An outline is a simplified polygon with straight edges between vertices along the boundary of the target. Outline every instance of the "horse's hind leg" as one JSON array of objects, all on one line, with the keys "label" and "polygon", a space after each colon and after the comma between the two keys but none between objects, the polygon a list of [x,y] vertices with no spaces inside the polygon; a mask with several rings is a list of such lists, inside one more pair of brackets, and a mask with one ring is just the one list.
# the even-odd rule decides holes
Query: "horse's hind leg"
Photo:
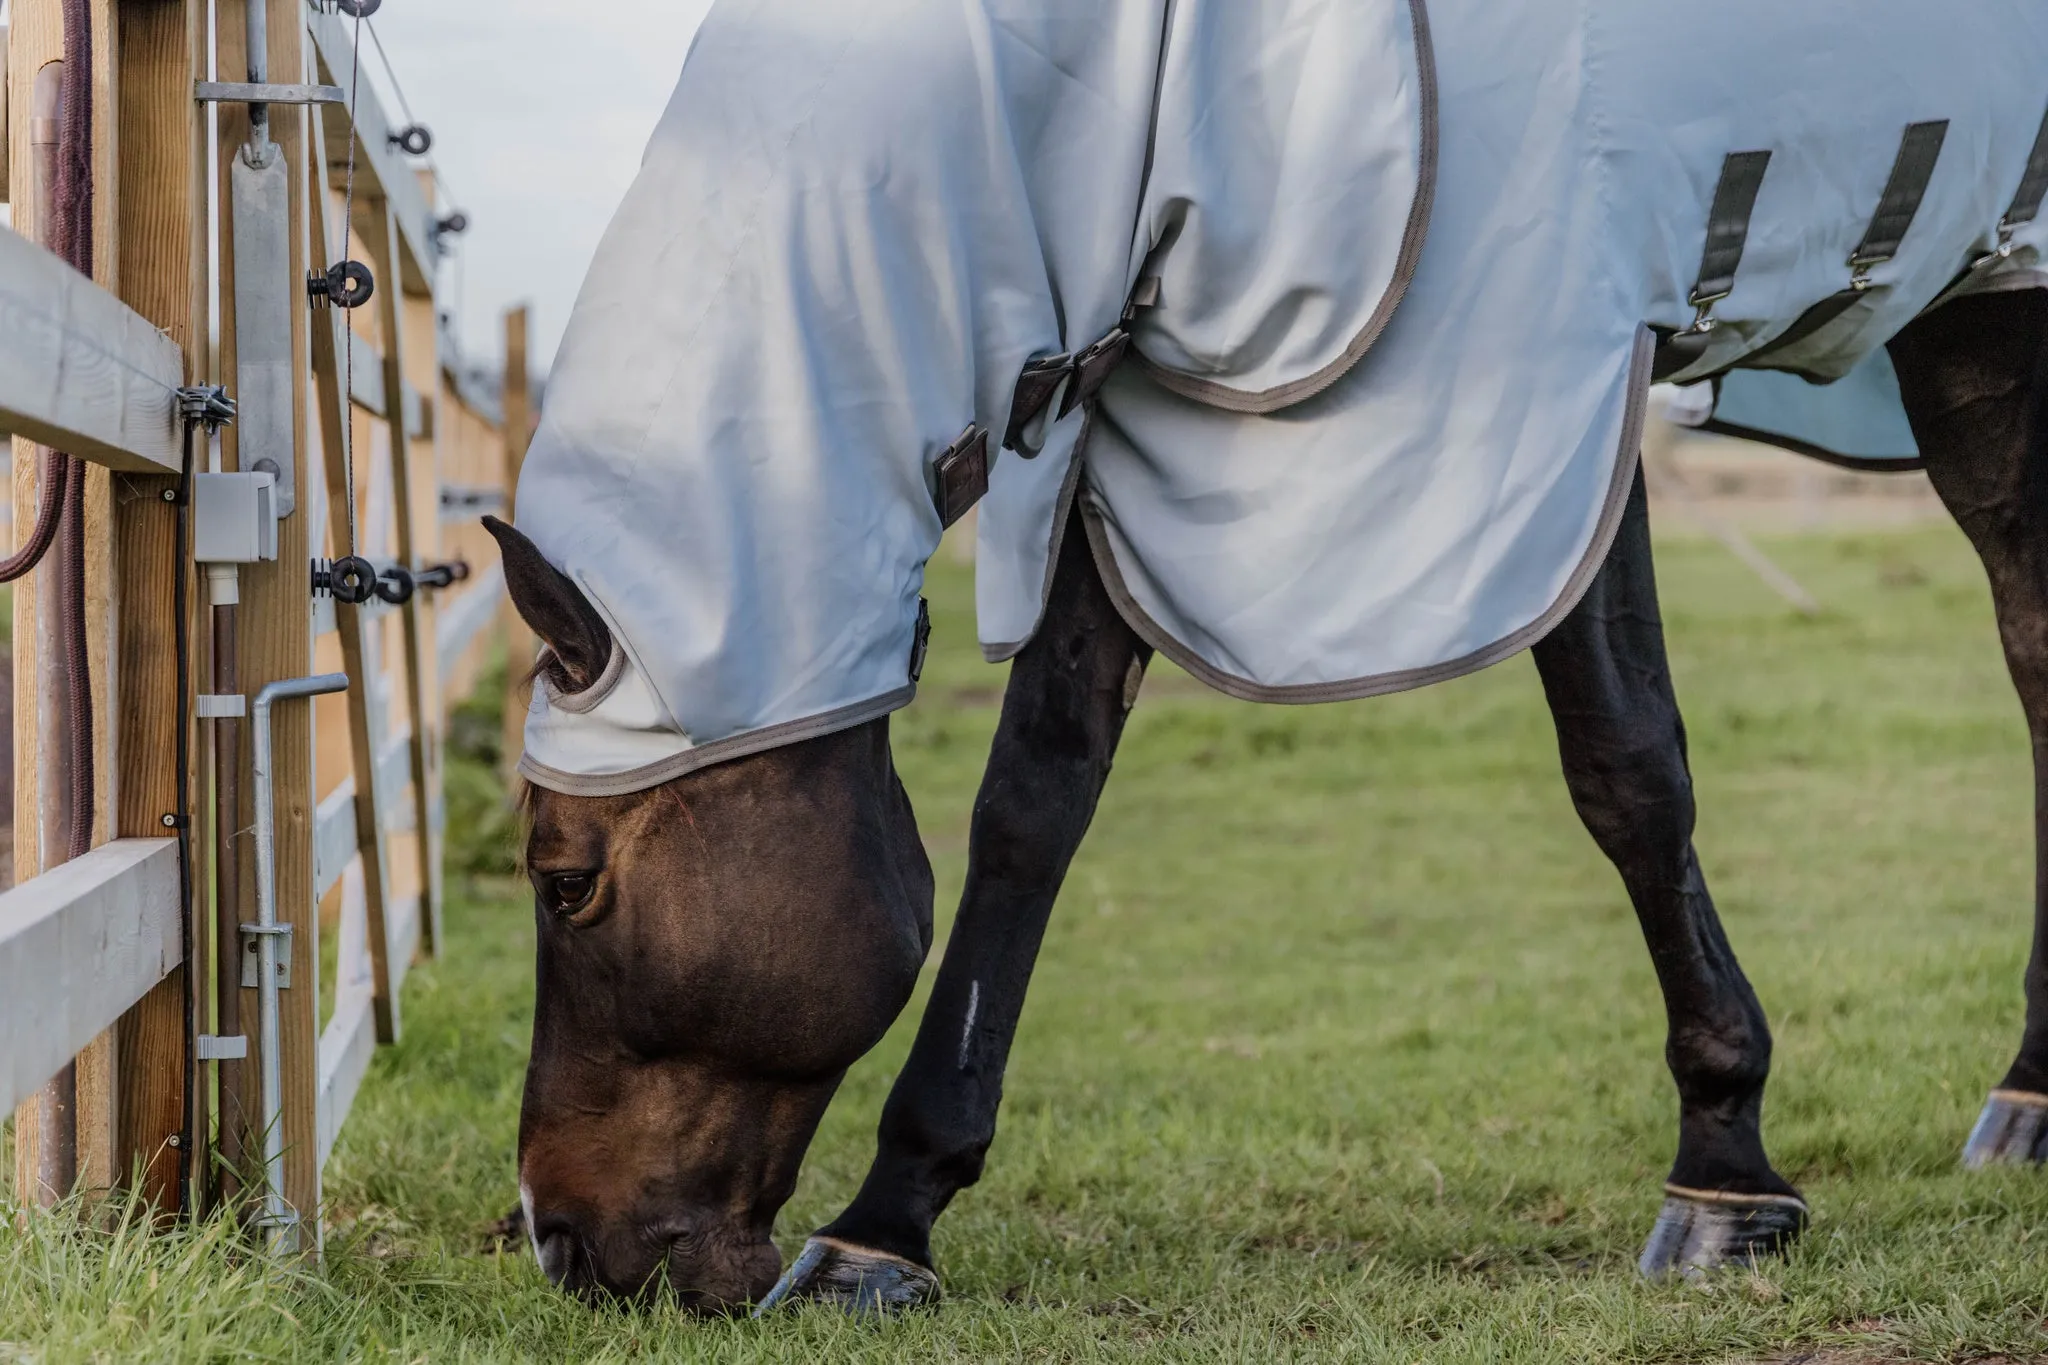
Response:
[{"label": "horse's hind leg", "polygon": [[1908,411],[1933,485],[1982,558],[1990,580],[2003,647],[2030,729],[2035,770],[2037,869],[2035,925],[2031,959],[2025,975],[2026,1025],[2019,1055],[1988,1103],[1965,1149],[1966,1165],[2048,1161],[2048,290],[1960,298],[1918,320],[1890,344]]},{"label": "horse's hind leg", "polygon": [[1760,1108],[1772,1051],[1765,1016],[1722,931],[1692,843],[1695,809],[1682,723],[1668,669],[1654,579],[1646,502],[1639,475],[1613,550],[1584,600],[1534,652],[1556,725],[1565,776],[1581,818],[1622,876],[1646,938],[1668,1011],[1667,1059],[1681,1099],[1679,1145],[1662,1214],[1640,1262],[1644,1275],[1697,1271],[1779,1249],[1797,1235],[1806,1221],[1806,1205],[1769,1164],[1760,1135]]},{"label": "horse's hind leg", "polygon": [[874,1163],[851,1207],[813,1238],[764,1308],[791,1297],[834,1301],[856,1309],[909,1307],[936,1292],[928,1238],[934,1222],[956,1193],[977,1181],[994,1134],[1005,1065],[1048,918],[1070,861],[1084,839],[1151,652],[1119,617],[1099,577],[1077,518],[1067,527],[1044,624],[1012,666],[999,727],[973,816],[967,879],[960,908],[914,1046],[883,1110]]}]

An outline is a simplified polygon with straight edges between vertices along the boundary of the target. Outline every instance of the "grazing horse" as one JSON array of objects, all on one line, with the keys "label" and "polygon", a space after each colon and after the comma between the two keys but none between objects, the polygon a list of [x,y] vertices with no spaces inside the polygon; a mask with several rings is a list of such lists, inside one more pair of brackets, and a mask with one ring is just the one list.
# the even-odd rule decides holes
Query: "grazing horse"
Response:
[{"label": "grazing horse", "polygon": [[[568,1289],[633,1296],[662,1283],[702,1309],[810,1298],[895,1308],[933,1297],[932,1224],[985,1165],[1009,1049],[1046,924],[1155,651],[1237,697],[1335,701],[1430,683],[1533,649],[1574,803],[1633,900],[1666,1003],[1679,1142],[1643,1272],[1693,1272],[1783,1248],[1808,1210],[1767,1158],[1759,1123],[1771,1038],[1700,873],[1683,727],[1666,662],[1637,454],[1650,379],[1736,388],[1749,375],[1878,383],[1989,570],[2005,645],[2048,785],[2048,284],[2040,267],[2048,177],[2048,19],[2012,0],[1971,31],[1911,0],[1785,6],[1732,0],[1679,34],[1650,0],[1503,7],[1474,0],[1114,0],[726,0],[714,9],[572,319],[511,526],[492,521],[515,605],[545,643],[521,768],[532,783],[526,864],[537,898],[539,1000],[519,1138],[522,1206],[542,1267]],[[983,648],[1013,666],[972,828],[967,885],[921,1029],[881,1116],[878,1155],[856,1198],[781,1277],[772,1226],[836,1085],[904,1008],[931,944],[933,880],[890,750],[888,715],[912,697],[929,627],[917,591],[942,529],[978,501]],[[2048,883],[2044,883],[2022,1048],[1970,1142],[1972,1164],[2048,1156]]]}]

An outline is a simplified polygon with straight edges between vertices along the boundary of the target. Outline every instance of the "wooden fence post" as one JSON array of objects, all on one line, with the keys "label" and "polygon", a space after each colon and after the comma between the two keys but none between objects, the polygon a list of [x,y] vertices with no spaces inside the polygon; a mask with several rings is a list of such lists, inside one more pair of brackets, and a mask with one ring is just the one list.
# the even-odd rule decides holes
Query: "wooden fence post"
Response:
[{"label": "wooden fence post", "polygon": [[[204,359],[204,254],[197,249],[203,216],[203,124],[191,94],[203,41],[204,7],[193,0],[120,0],[118,37],[122,68],[118,92],[118,295],[182,347],[188,359],[187,382],[197,382]],[[179,706],[175,635],[181,625],[195,638],[194,617],[181,624],[175,616],[174,576],[191,572],[175,555],[176,477],[116,474],[112,504],[119,660],[109,691],[118,707],[115,836],[160,839],[191,779],[177,767]],[[131,1010],[118,1027],[117,1175],[138,1172],[137,1191],[161,1210],[177,1208],[181,1154],[175,1143],[185,1141],[186,999],[181,974],[173,973]],[[188,906],[188,950],[201,952],[200,917]]]},{"label": "wooden fence post", "polygon": [[[367,941],[372,975],[371,992],[377,1042],[396,1043],[401,1029],[398,982],[404,972],[390,961],[392,886],[384,797],[376,778],[378,753],[385,739],[382,709],[370,670],[374,624],[365,608],[338,603],[335,614],[343,667],[353,682],[344,703],[348,717],[350,766],[353,772],[356,848],[361,859]],[[343,392],[349,334],[342,318],[331,313],[314,321],[311,352],[320,409],[329,537],[337,557],[351,552],[348,533],[356,490],[348,480],[350,462],[344,454],[353,444],[355,421],[351,397]],[[336,224],[324,166],[309,168],[317,198],[315,241],[338,244],[347,240],[346,224]],[[326,147],[325,114],[315,110],[316,148]],[[379,266],[379,280],[393,278]]]},{"label": "wooden fence post", "polygon": [[[429,326],[423,339],[414,316],[420,304],[405,290],[399,229],[387,198],[377,195],[364,206],[363,233],[382,287],[377,296],[382,337],[398,560],[411,568],[423,568],[438,543],[438,478],[434,456],[446,403],[440,389],[431,294],[424,301]],[[412,844],[423,945],[431,955],[441,944],[441,912],[436,839],[432,820],[437,772],[433,759],[441,722],[432,639],[433,594],[420,590],[401,609],[402,651],[413,740],[410,749],[414,820]],[[433,408],[421,416],[436,428],[422,439],[411,434],[402,396],[409,382]],[[423,482],[431,495],[423,508],[420,488]]]}]

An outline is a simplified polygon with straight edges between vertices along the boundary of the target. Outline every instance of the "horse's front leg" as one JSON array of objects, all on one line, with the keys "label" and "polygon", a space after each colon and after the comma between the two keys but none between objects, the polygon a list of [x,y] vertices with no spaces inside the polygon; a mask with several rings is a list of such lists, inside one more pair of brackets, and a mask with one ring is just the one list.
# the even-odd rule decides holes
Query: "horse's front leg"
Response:
[{"label": "horse's front leg", "polygon": [[1681,1100],[1679,1145],[1662,1212],[1639,1266],[1645,1275],[1692,1272],[1780,1249],[1802,1230],[1808,1211],[1796,1191],[1770,1167],[1760,1135],[1760,1111],[1772,1044],[1764,1014],[1723,933],[1692,843],[1695,809],[1682,722],[1669,674],[1656,591],[1646,502],[1639,475],[1613,550],[1585,599],[1534,652],[1557,728],[1563,767],[1576,807],[1592,835],[1620,872],[1648,943],[1668,1012],[1667,1057]]},{"label": "horse's front leg", "polygon": [[928,1235],[953,1196],[979,1179],[994,1134],[1004,1071],[1048,918],[1066,871],[1088,828],[1151,652],[1119,617],[1097,573],[1077,516],[1067,528],[1044,621],[1035,639],[1014,661],[986,774],[975,806],[964,895],[917,1039],[882,1113],[875,1161],[851,1207],[812,1239],[763,1308],[789,1298],[816,1298],[860,1310],[908,1307],[937,1294]]}]

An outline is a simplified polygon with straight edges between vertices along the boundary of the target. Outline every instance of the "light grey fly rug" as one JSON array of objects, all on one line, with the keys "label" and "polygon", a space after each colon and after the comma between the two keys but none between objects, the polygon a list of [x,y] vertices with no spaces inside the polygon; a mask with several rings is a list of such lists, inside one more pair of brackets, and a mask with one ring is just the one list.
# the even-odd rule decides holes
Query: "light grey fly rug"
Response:
[{"label": "light grey fly rug", "polygon": [[703,27],[637,181],[598,253],[563,346],[518,496],[519,525],[607,616],[618,644],[604,678],[575,697],[537,689],[523,771],[557,791],[598,795],[640,790],[706,764],[863,722],[909,701],[921,651],[920,586],[944,526],[979,499],[978,608],[988,656],[1010,657],[1038,628],[1059,533],[1076,498],[1104,576],[1133,625],[1165,654],[1234,696],[1292,702],[1365,696],[1464,674],[1527,646],[1575,604],[1605,554],[1630,482],[1651,378],[1718,381],[1723,422],[1840,453],[1882,455],[1901,423],[1881,344],[1954,290],[2037,287],[2048,234],[2048,7],[2035,0],[1730,0],[1687,8],[1650,0],[1290,0],[719,0]]}]

